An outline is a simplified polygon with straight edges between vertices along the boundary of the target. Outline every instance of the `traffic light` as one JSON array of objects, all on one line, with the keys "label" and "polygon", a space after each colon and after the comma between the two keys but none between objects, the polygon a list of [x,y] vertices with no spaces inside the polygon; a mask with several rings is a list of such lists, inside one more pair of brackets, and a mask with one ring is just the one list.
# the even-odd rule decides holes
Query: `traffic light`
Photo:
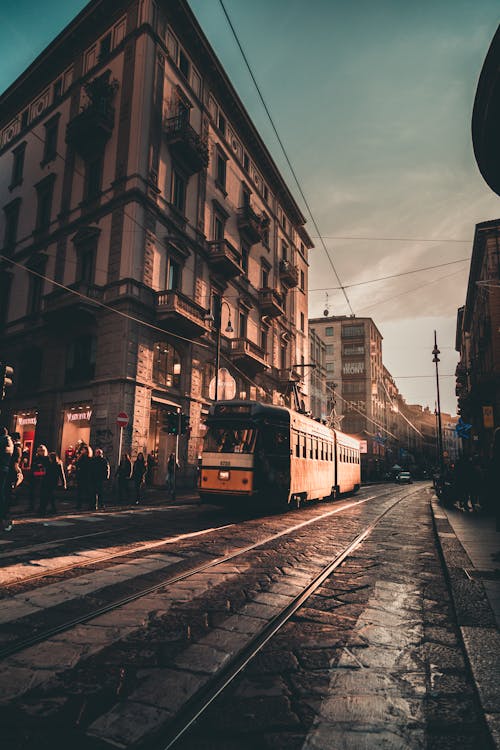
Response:
[{"label": "traffic light", "polygon": [[162,431],[172,435],[179,435],[179,415],[174,412],[164,412],[163,417],[163,424]]},{"label": "traffic light", "polygon": [[13,382],[12,378],[14,373],[14,368],[4,363],[0,363],[0,393],[2,401],[5,397],[5,392],[6,388],[12,386]]},{"label": "traffic light", "polygon": [[186,434],[189,432],[190,428],[190,419],[189,415],[183,414],[181,414],[181,434]]}]

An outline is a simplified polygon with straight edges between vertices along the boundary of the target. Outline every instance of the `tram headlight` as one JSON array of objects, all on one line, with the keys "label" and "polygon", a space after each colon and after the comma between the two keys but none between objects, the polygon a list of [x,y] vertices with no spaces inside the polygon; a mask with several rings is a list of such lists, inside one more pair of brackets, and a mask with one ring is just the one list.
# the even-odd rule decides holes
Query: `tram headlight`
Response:
[{"label": "tram headlight", "polygon": [[219,470],[218,475],[218,479],[222,481],[228,481],[230,477],[230,473],[229,470]]}]

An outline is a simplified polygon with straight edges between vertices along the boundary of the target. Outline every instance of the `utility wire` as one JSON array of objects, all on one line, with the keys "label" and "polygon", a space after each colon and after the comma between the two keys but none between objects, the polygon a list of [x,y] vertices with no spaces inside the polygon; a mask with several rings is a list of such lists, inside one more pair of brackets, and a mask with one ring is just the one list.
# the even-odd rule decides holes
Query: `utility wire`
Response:
[{"label": "utility wire", "polygon": [[248,71],[254,84],[261,102],[263,106],[292,175],[303,200],[322,246],[345,298],[351,312],[354,316],[354,312],[344,286],[343,286],[332,259],[330,255],[303,190],[283,144],[260,88],[257,82],[244,50],[224,4],[223,0],[219,0],[222,9],[242,56]]},{"label": "utility wire", "polygon": [[[435,239],[431,238],[416,238],[394,237],[369,237],[347,236],[331,236],[323,235],[324,239],[364,241],[392,241],[415,242],[444,243],[465,243],[470,244],[471,240],[464,240],[448,238],[439,238]],[[312,240],[316,238],[316,236],[311,235]]]},{"label": "utility wire", "polygon": [[425,267],[389,275],[385,276],[344,285],[344,287],[309,288],[308,292],[325,291],[334,291],[343,288],[351,288],[355,286],[359,286],[408,275],[435,269],[459,263],[468,262],[471,258],[465,258],[432,266]]},{"label": "utility wire", "polygon": [[434,279],[411,289],[405,291],[399,294],[387,299],[374,302],[373,304],[363,308],[359,312],[370,310],[379,305],[385,304],[394,300],[402,296],[405,296],[413,293],[414,292],[437,282],[447,280],[452,277],[463,272],[461,268],[460,270],[451,274]]}]

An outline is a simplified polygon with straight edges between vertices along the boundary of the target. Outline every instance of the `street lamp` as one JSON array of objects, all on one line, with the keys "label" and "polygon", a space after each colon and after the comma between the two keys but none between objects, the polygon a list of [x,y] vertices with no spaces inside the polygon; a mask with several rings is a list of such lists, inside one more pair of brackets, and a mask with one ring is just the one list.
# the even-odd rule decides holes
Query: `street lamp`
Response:
[{"label": "street lamp", "polygon": [[435,363],[436,375],[437,401],[437,417],[438,439],[438,451],[439,455],[438,457],[440,469],[443,470],[443,448],[442,431],[439,384],[439,378],[438,367],[440,350],[438,349],[436,331],[434,331],[434,347],[432,351],[433,357],[433,362]]},{"label": "street lamp", "polygon": [[209,313],[206,318],[208,320],[212,320],[214,324],[216,332],[216,347],[215,370],[215,382],[214,401],[218,401],[219,368],[220,364],[221,327],[222,308],[225,303],[228,309],[228,322],[224,332],[229,333],[233,333],[234,331],[231,321],[231,309],[228,303],[219,296],[214,296],[214,302],[212,315]]}]

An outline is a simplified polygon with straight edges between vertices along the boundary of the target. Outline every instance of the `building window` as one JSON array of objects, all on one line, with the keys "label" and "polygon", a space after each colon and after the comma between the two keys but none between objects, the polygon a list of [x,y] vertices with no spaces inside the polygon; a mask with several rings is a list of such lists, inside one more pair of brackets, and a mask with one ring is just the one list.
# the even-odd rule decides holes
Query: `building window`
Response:
[{"label": "building window", "polygon": [[364,325],[352,325],[350,326],[342,326],[342,338],[349,338],[364,337]]},{"label": "building window", "polygon": [[102,182],[103,157],[100,155],[86,162],[85,169],[85,200],[94,200],[100,195]]},{"label": "building window", "polygon": [[300,273],[300,290],[303,291],[305,290],[305,274],[303,270],[301,270]]},{"label": "building window", "polygon": [[152,378],[155,383],[164,386],[177,388],[180,386],[181,364],[181,359],[177,351],[173,348],[171,344],[163,342],[158,342],[154,344],[153,355],[153,363]]},{"label": "building window", "polygon": [[23,179],[24,157],[25,157],[26,141],[25,143],[20,144],[17,148],[13,150],[13,164],[10,188],[12,189],[14,187],[21,184]]},{"label": "building window", "polygon": [[4,207],[5,221],[5,229],[3,246],[5,251],[9,254],[13,252],[17,240],[17,236],[19,216],[21,201],[20,197]]},{"label": "building window", "polygon": [[225,229],[225,219],[219,213],[215,212],[214,215],[214,239],[221,241],[224,239]]},{"label": "building window", "polygon": [[54,104],[58,102],[61,98],[62,94],[62,88],[63,80],[64,79],[60,78],[53,84],[53,102]]},{"label": "building window", "polygon": [[25,393],[39,389],[42,369],[42,350],[37,347],[32,347],[22,352],[19,358],[18,363],[19,370],[17,382],[18,386],[18,393]]},{"label": "building window", "polygon": [[261,288],[265,289],[269,288],[269,271],[267,267],[263,266],[261,268]]},{"label": "building window", "polygon": [[261,347],[264,353],[267,354],[268,344],[268,330],[263,328],[261,331]]},{"label": "building window", "polygon": [[40,309],[43,287],[43,279],[39,276],[34,274],[30,274],[28,301],[28,315],[33,315],[38,313]]},{"label": "building window", "polygon": [[0,270],[0,328],[3,328],[7,322],[10,298],[10,294],[13,276],[12,272],[5,270]]},{"label": "building window", "polygon": [[57,149],[58,127],[60,114],[58,114],[49,120],[45,125],[45,135],[44,150],[42,164],[43,165],[55,159],[57,155]]},{"label": "building window", "polygon": [[[261,230],[262,244],[267,248],[269,248],[269,239],[270,235],[269,222],[263,221],[262,225],[261,226]],[[264,214],[264,218],[266,218],[265,216]]]},{"label": "building window", "polygon": [[284,261],[288,261],[288,244],[284,241],[282,239],[281,246],[281,256]]},{"label": "building window", "polygon": [[240,338],[246,338],[247,334],[247,315],[244,311],[240,311],[238,317],[238,334]]},{"label": "building window", "polygon": [[77,268],[77,281],[85,284],[92,285],[94,278],[94,269],[95,251],[94,247],[87,246],[82,248],[79,254]]},{"label": "building window", "polygon": [[167,256],[167,262],[166,275],[165,286],[166,290],[176,290],[180,288],[180,266],[178,262]]},{"label": "building window", "polygon": [[305,330],[305,317],[303,312],[301,312],[300,315],[300,329],[303,333]]},{"label": "building window", "polygon": [[280,349],[280,369],[284,370],[285,369],[287,368],[287,349],[286,344],[283,344]]},{"label": "building window", "polygon": [[21,116],[21,129],[25,129],[28,125],[29,114],[29,110],[27,109],[25,110],[24,110]]},{"label": "building window", "polygon": [[220,189],[226,194],[226,175],[227,159],[222,153],[218,152],[216,162],[216,186]]},{"label": "building window", "polygon": [[173,170],[172,179],[172,204],[180,213],[184,214],[185,210],[186,192],[186,183],[184,179],[177,170]]},{"label": "building window", "polygon": [[327,362],[326,365],[326,372],[329,373],[334,373],[334,362]]},{"label": "building window", "polygon": [[219,109],[218,116],[218,128],[225,137],[226,133],[226,120],[223,114],[222,114]]},{"label": "building window", "polygon": [[66,384],[75,382],[92,380],[94,378],[96,358],[96,338],[88,334],[77,336],[70,342],[67,353],[65,378]]},{"label": "building window", "polygon": [[99,62],[104,61],[109,56],[111,49],[111,32],[105,36],[101,39],[99,49],[99,54],[98,58]]},{"label": "building window", "polygon": [[327,356],[333,356],[334,352],[334,345],[332,344],[327,344],[325,348],[325,352]]},{"label": "building window", "polygon": [[52,207],[53,192],[55,175],[50,175],[35,186],[37,191],[38,202],[37,207],[36,230],[41,231],[47,230],[50,224]]},{"label": "building window", "polygon": [[327,336],[329,337],[334,335],[333,328],[332,326],[327,326],[325,329],[325,336]]},{"label": "building window", "polygon": [[241,246],[242,260],[242,267],[245,274],[248,274],[248,264],[249,260],[250,246],[246,242],[242,242]]},{"label": "building window", "polygon": [[182,49],[179,49],[179,68],[181,72],[185,77],[185,78],[189,80],[190,64],[189,59]]}]

